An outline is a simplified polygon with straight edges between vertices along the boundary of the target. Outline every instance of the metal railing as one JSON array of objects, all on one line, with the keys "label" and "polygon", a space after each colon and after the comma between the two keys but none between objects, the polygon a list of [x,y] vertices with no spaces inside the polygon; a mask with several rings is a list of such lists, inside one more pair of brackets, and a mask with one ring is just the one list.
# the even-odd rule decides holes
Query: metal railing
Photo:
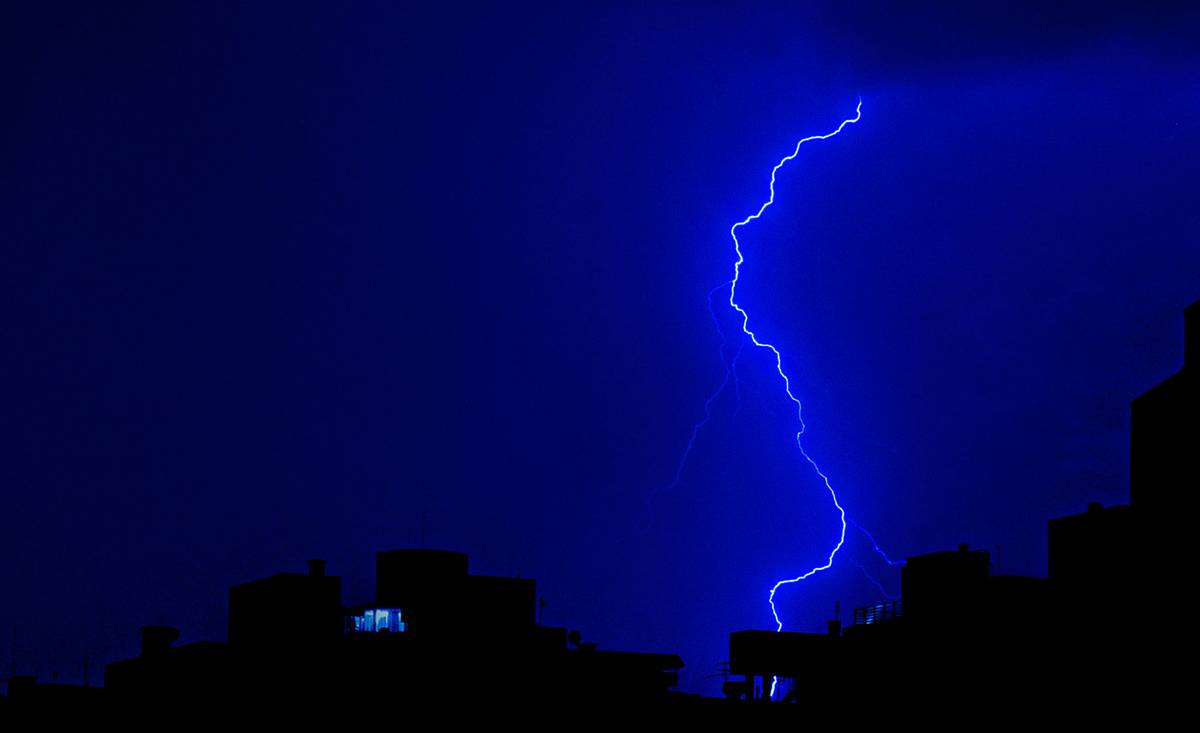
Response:
[{"label": "metal railing", "polygon": [[854,609],[854,625],[864,625],[880,623],[897,619],[903,616],[901,601],[889,601],[889,602],[861,608]]}]

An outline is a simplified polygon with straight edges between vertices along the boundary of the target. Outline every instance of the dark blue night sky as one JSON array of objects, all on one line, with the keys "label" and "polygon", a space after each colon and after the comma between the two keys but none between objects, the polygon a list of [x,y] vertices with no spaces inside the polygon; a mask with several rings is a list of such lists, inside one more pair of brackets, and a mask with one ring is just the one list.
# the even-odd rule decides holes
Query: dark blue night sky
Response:
[{"label": "dark blue night sky", "polygon": [[[684,688],[709,692],[731,629],[773,627],[765,593],[775,581],[821,564],[837,534],[837,512],[792,442],[796,419],[766,352],[746,350],[738,360],[739,385],[716,400],[678,487],[660,493],[724,368],[704,294],[733,274],[729,226],[765,201],[770,168],[804,136],[829,132],[863,100],[862,121],[832,140],[810,144],[780,173],[775,206],[740,234],[747,258],[738,295],[760,336],[779,345],[809,426],[805,446],[829,474],[849,513],[897,557],[969,543],[996,551],[1001,572],[1044,574],[1046,519],[1127,498],[1129,400],[1182,364],[1182,308],[1200,297],[1200,62],[1196,13],[1136,3],[1096,12],[1091,3],[979,3],[946,12],[924,2],[738,7],[681,4],[414,9],[404,4],[78,4],[2,15],[0,57],[4,69],[0,446],[0,663],[7,674],[15,628],[18,671],[78,680],[85,651],[96,665],[135,652],[139,624],[173,623],[188,640],[223,637],[227,586],[324,556],[354,601],[371,595],[374,550],[422,545],[469,551],[474,571],[537,578],[548,623],[576,628],[605,648],[675,651],[685,657]],[[814,631],[831,613],[881,599],[856,562],[895,592],[900,580],[853,530],[833,570],[779,593],[786,628]],[[735,353],[737,322],[727,309],[717,311]]]}]

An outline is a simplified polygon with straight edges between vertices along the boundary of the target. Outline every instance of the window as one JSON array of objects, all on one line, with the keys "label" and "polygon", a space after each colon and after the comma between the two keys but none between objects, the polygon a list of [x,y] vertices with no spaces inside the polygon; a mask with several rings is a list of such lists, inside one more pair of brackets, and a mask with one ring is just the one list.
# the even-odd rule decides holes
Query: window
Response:
[{"label": "window", "polygon": [[361,614],[350,617],[351,623],[347,625],[354,631],[361,632],[383,632],[398,633],[406,630],[406,625],[402,620],[402,613],[400,608],[379,608],[377,609],[364,609]]}]

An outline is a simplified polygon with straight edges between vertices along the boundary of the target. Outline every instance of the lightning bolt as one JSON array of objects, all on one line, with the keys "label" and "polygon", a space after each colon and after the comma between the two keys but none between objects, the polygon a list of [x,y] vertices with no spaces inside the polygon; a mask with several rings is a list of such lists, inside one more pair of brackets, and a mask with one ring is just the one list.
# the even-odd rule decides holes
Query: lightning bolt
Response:
[{"label": "lightning bolt", "polygon": [[[725,287],[729,289],[728,305],[741,317],[741,331],[755,347],[768,350],[773,354],[777,373],[782,381],[786,395],[796,407],[799,427],[795,435],[798,450],[823,483],[839,516],[840,527],[837,541],[823,563],[799,575],[777,581],[768,592],[768,601],[778,631],[782,631],[783,624],[775,604],[776,593],[784,586],[801,582],[832,567],[835,558],[845,544],[848,523],[860,530],[871,543],[874,549],[889,566],[903,565],[902,561],[891,560],[868,531],[849,518],[828,476],[803,446],[802,438],[806,430],[801,400],[792,391],[791,380],[782,365],[783,356],[776,346],[760,339],[750,327],[750,315],[737,301],[737,291],[745,259],[737,231],[760,218],[776,200],[775,187],[778,171],[797,156],[805,143],[829,139],[841,133],[847,126],[860,121],[862,102],[859,98],[853,117],[845,119],[831,132],[799,139],[791,153],[776,163],[771,172],[768,198],[756,212],[733,224],[729,231],[736,255],[732,279],[719,285],[708,293],[707,300],[709,312],[721,338],[720,350],[725,367],[723,380],[704,403],[703,416],[694,424],[686,446],[677,464],[673,479],[670,483],[653,491],[648,498],[648,503],[658,492],[676,488],[681,482],[684,469],[693,450],[695,441],[701,430],[712,420],[712,405],[733,380],[737,388],[736,365],[742,351],[741,346],[730,361],[726,357],[727,339],[713,308],[713,295]],[[886,597],[892,597],[861,563],[855,563]],[[772,679],[770,697],[774,698],[778,679]],[[740,410],[741,397],[739,388],[738,401]]]},{"label": "lightning bolt", "polygon": [[778,171],[797,156],[805,143],[829,139],[839,134],[847,126],[860,121],[862,102],[860,98],[857,105],[854,117],[845,119],[830,133],[806,137],[798,141],[792,153],[776,163],[771,172],[768,200],[762,204],[757,211],[731,226],[730,233],[737,256],[734,266],[734,276],[730,284],[729,305],[742,316],[742,330],[756,347],[769,350],[774,355],[776,370],[783,382],[785,391],[789,399],[796,405],[799,428],[796,434],[796,442],[801,454],[822,480],[839,514],[840,528],[838,540],[825,562],[796,577],[780,580],[770,590],[768,600],[779,632],[783,626],[774,603],[775,595],[782,586],[799,582],[830,568],[836,555],[844,544],[847,525],[846,513],[828,477],[803,447],[802,438],[806,428],[803,418],[801,402],[792,391],[790,378],[782,368],[782,354],[774,344],[763,341],[749,328],[749,314],[736,300],[737,288],[745,259],[737,234],[739,229],[760,218],[774,202],[776,196],[775,187]]},{"label": "lightning bolt", "polygon": [[[802,438],[806,428],[803,418],[802,403],[792,390],[790,378],[784,370],[782,364],[782,354],[776,346],[759,338],[749,325],[750,315],[736,300],[738,286],[745,257],[738,238],[738,230],[760,218],[775,201],[776,176],[781,168],[796,157],[805,143],[829,139],[841,133],[848,125],[856,123],[861,119],[862,102],[859,98],[854,117],[843,120],[832,132],[806,137],[797,142],[791,154],[783,158],[772,168],[769,187],[769,197],[756,212],[733,224],[729,230],[737,257],[734,266],[734,276],[729,285],[729,305],[742,317],[742,331],[756,347],[769,350],[774,356],[776,370],[782,380],[786,394],[796,407],[799,426],[795,438],[799,451],[823,482],[839,515],[840,530],[837,542],[830,551],[825,562],[797,576],[777,581],[769,591],[768,602],[777,625],[777,631],[782,631],[783,623],[779,616],[775,601],[776,594],[783,586],[801,582],[814,575],[832,567],[834,559],[845,543],[847,523],[846,513],[828,477],[804,448]],[[778,678],[772,680],[770,695],[774,697]]]}]

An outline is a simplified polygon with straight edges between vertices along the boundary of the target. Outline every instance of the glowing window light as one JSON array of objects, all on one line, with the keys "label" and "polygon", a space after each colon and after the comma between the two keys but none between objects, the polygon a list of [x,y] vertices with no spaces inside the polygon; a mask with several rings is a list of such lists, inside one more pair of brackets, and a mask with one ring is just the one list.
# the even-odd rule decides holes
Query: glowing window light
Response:
[{"label": "glowing window light", "polygon": [[355,632],[364,632],[373,633],[384,632],[397,633],[404,632],[407,628],[402,619],[402,610],[397,608],[380,608],[378,609],[364,609],[361,615],[351,616],[351,626]]}]

